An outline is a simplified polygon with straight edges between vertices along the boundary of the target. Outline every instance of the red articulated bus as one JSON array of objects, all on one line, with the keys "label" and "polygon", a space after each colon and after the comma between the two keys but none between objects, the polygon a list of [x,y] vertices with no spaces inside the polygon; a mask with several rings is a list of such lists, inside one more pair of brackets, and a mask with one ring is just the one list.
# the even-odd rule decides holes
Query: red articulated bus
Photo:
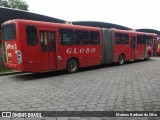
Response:
[{"label": "red articulated bus", "polygon": [[2,41],[4,61],[5,67],[15,69],[20,71],[37,72],[49,71],[62,70],[66,70],[70,73],[74,73],[81,67],[91,66],[110,63],[117,62],[121,65],[126,61],[130,60],[143,58],[149,60],[152,55],[153,51],[153,40],[157,36],[154,34],[149,34],[140,32],[123,30],[100,28],[84,26],[80,26],[68,24],[63,24],[44,22],[25,20],[16,20],[12,20],[2,23]]},{"label": "red articulated bus", "polygon": [[[120,60],[121,56],[124,61],[133,60],[143,58],[147,60],[149,60],[152,55],[153,57],[153,45],[154,39],[157,39],[157,35],[155,34],[139,32],[134,31],[118,30],[114,29],[116,30],[113,30],[114,38],[114,43],[113,47],[114,55],[114,62],[120,62]],[[124,62],[123,60],[122,64]]]}]

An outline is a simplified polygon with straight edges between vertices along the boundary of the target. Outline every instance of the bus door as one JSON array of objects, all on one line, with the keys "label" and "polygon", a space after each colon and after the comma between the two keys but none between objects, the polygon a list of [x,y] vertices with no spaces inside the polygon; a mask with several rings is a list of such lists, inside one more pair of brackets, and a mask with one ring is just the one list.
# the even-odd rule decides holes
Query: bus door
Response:
[{"label": "bus door", "polygon": [[48,71],[55,70],[56,68],[56,63],[57,65],[56,60],[56,34],[59,34],[56,31],[52,30],[48,30],[44,29],[46,30],[42,29],[44,30],[39,30],[40,45],[41,53],[41,59],[42,67],[44,71]]},{"label": "bus door", "polygon": [[136,36],[130,36],[130,41],[131,55],[131,59],[136,59],[136,49],[137,47]]}]

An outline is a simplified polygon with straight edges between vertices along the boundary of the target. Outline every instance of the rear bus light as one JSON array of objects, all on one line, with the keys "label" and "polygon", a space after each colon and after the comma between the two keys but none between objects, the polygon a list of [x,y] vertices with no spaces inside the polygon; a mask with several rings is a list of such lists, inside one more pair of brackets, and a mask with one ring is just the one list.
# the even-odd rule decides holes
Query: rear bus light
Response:
[{"label": "rear bus light", "polygon": [[22,56],[21,51],[17,50],[17,55],[18,59],[16,60],[18,60],[18,64],[21,64],[22,62]]}]

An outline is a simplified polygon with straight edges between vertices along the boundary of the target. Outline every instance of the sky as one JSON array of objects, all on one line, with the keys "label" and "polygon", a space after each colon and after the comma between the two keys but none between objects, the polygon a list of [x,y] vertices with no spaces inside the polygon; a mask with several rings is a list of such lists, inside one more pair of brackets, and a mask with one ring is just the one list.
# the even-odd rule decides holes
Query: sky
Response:
[{"label": "sky", "polygon": [[160,30],[160,0],[25,0],[29,6],[29,11],[31,12],[40,14],[56,18],[61,19],[68,21],[95,21],[111,23],[120,25],[128,27],[134,29],[139,29],[146,28]]}]

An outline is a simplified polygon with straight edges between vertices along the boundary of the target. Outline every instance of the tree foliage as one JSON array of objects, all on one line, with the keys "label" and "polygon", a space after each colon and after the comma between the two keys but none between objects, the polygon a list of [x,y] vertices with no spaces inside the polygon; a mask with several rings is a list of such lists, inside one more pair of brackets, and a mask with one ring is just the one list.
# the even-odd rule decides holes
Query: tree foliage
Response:
[{"label": "tree foliage", "polygon": [[5,7],[18,9],[28,11],[28,7],[29,7],[27,3],[23,0],[0,0],[0,6]]}]

